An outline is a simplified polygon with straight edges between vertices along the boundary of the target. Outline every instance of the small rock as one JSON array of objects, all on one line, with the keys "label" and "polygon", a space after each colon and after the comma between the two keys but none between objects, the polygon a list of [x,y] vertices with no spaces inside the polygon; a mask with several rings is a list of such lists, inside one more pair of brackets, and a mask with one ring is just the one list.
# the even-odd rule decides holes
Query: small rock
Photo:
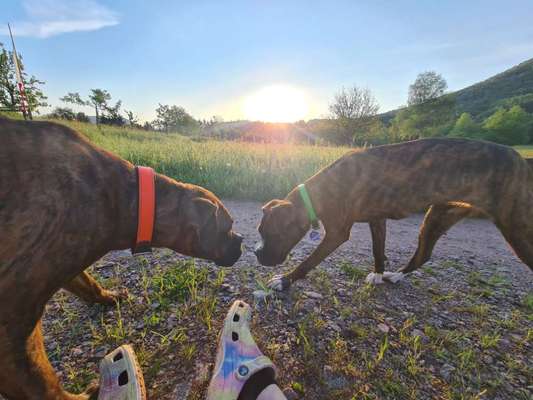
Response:
[{"label": "small rock", "polygon": [[341,329],[339,325],[333,322],[329,324],[329,327],[333,330],[337,332],[341,332],[342,329]]},{"label": "small rock", "polygon": [[380,331],[384,333],[388,333],[390,329],[390,327],[383,323],[379,323],[377,326],[377,327]]},{"label": "small rock", "polygon": [[347,387],[350,383],[344,376],[336,374],[331,366],[325,365],[323,369],[323,378],[326,385],[330,390],[339,390]]},{"label": "small rock", "polygon": [[258,302],[266,301],[267,298],[271,296],[271,293],[267,292],[263,290],[256,290],[254,291],[253,292],[253,296],[255,301]]},{"label": "small rock", "polygon": [[94,350],[92,357],[93,361],[94,359],[98,360],[104,358],[105,356],[108,352],[108,348],[106,347],[101,347]]},{"label": "small rock", "polygon": [[444,364],[440,369],[439,373],[442,378],[447,381],[449,381],[451,376],[451,374],[455,369],[456,368],[449,364]]},{"label": "small rock", "polygon": [[425,333],[418,329],[413,329],[412,333],[410,334],[414,337],[419,336],[421,338],[425,338]]},{"label": "small rock", "polygon": [[293,388],[289,387],[288,387],[283,390],[283,392],[284,394],[287,399],[288,400],[297,400],[300,398],[298,394]]},{"label": "small rock", "polygon": [[312,291],[304,291],[304,294],[308,297],[313,299],[317,299],[318,300],[323,299],[323,295],[322,295],[319,293]]},{"label": "small rock", "polygon": [[227,283],[223,283],[221,286],[221,290],[232,293],[233,292],[235,291],[233,286]]},{"label": "small rock", "polygon": [[74,347],[76,348],[73,348],[71,352],[73,356],[79,356],[83,354],[83,350],[79,347]]},{"label": "small rock", "polygon": [[494,360],[492,356],[488,355],[485,355],[483,358],[486,363],[490,365],[491,364],[492,364]]}]

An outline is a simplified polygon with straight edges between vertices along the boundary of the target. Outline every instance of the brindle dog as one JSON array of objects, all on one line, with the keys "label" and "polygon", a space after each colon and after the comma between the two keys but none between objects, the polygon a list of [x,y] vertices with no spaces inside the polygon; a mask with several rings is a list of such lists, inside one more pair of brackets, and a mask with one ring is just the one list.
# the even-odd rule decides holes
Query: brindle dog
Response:
[{"label": "brindle dog", "polygon": [[[424,139],[400,144],[381,146],[361,151],[350,152],[309,179],[305,183],[317,215],[325,228],[325,236],[313,253],[290,273],[274,277],[268,285],[279,290],[289,287],[292,282],[302,278],[340,245],[348,240],[353,222],[366,222],[370,224],[374,242],[380,244],[374,250],[375,257],[384,254],[385,219],[400,219],[420,210],[432,206],[430,214],[431,220],[425,222],[428,243],[422,243],[413,263],[404,268],[404,273],[425,259],[439,235],[449,227],[475,209],[488,216],[495,224],[523,262],[533,269],[533,171],[519,154],[509,147],[486,142],[460,139]],[[288,254],[310,228],[310,221],[299,192],[296,188],[283,200],[272,200],[263,207],[263,217],[259,227],[262,241],[255,251],[260,264],[272,266],[283,263]],[[404,275],[400,272],[385,274],[384,278],[396,281]],[[378,273],[383,273],[384,260],[377,259],[376,266]]]},{"label": "brindle dog", "polygon": [[[128,249],[134,244],[137,230],[138,190],[136,173],[133,165],[93,145],[81,135],[64,126],[47,122],[23,122],[0,118],[0,302],[0,393],[9,399],[60,400],[86,399],[97,394],[97,387],[91,387],[85,394],[75,395],[64,391],[46,355],[41,330],[41,319],[46,302],[62,287],[72,290],[85,299],[111,301],[114,297],[82,271],[112,249]],[[201,187],[177,182],[163,175],[155,174],[156,206],[153,246],[169,248],[183,254],[215,261],[219,265],[233,265],[240,256],[242,238],[232,230],[232,220],[227,210],[216,196]]]},{"label": "brindle dog", "polygon": [[[454,225],[463,219],[471,217],[476,218],[491,218],[480,210],[463,203],[458,205],[453,203],[444,205],[435,205],[430,207],[425,215],[423,222],[420,229],[417,249],[407,265],[401,268],[395,273],[384,272],[384,267],[387,260],[385,253],[386,225],[386,220],[375,221],[369,224],[371,230],[374,259],[374,272],[368,275],[366,281],[369,283],[378,284],[382,283],[382,275],[385,274],[385,279],[395,282],[403,278],[406,273],[413,272],[427,262],[431,257],[432,252],[438,240]],[[533,171],[533,158],[524,159]]]}]

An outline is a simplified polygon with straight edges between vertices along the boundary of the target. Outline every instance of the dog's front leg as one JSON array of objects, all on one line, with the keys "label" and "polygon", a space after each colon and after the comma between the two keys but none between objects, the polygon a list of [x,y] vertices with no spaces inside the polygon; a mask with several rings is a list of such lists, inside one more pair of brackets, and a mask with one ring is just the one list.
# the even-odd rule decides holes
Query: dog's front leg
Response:
[{"label": "dog's front leg", "polygon": [[374,272],[369,273],[365,280],[367,283],[376,284],[383,284],[383,276],[386,260],[385,252],[386,230],[386,218],[369,222],[372,239],[372,244],[374,260]]},{"label": "dog's front leg", "polygon": [[86,272],[84,271],[77,276],[63,288],[74,294],[83,300],[89,303],[97,303],[107,305],[115,305],[116,302],[127,297],[127,290],[125,289],[112,291],[105,289],[93,278]]},{"label": "dog's front leg", "polygon": [[289,288],[291,284],[297,280],[304,278],[307,274],[310,271],[341,245],[349,239],[350,230],[348,229],[344,231],[335,231],[333,232],[327,231],[323,240],[306,260],[301,263],[291,272],[287,274],[279,275],[274,276],[268,283],[269,287],[275,290],[281,291]]}]

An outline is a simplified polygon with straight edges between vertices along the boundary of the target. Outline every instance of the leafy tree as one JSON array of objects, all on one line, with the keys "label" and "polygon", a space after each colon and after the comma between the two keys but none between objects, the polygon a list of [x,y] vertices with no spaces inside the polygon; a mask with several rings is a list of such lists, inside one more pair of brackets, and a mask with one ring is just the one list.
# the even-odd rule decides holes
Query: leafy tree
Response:
[{"label": "leafy tree", "polygon": [[111,125],[116,125],[121,126],[125,124],[125,119],[120,115],[120,110],[122,103],[120,100],[115,103],[114,107],[110,105],[105,102],[102,107],[100,119],[102,124]]},{"label": "leafy tree", "polygon": [[447,87],[447,81],[440,75],[433,71],[426,71],[418,75],[414,83],[409,86],[408,105],[418,105],[437,98],[443,95]]},{"label": "leafy tree", "polygon": [[[334,120],[336,121],[337,128],[333,134],[334,136],[333,141],[339,144],[347,143],[352,144],[363,141],[365,136],[371,125],[375,123],[374,118],[379,110],[379,105],[369,89],[362,89],[356,86],[354,86],[348,89],[342,88],[340,92],[335,95],[333,103],[330,104],[329,108]],[[364,135],[360,134],[364,131]]]},{"label": "leafy tree", "polygon": [[61,119],[73,121],[74,120],[81,122],[89,122],[89,118],[85,113],[81,112],[75,113],[71,108],[65,107],[57,107],[46,117],[53,119]]},{"label": "leafy tree", "polygon": [[483,136],[482,129],[480,125],[474,121],[469,113],[462,113],[460,117],[457,120],[449,135],[454,137],[475,138],[479,138]]},{"label": "leafy tree", "polygon": [[515,145],[528,143],[529,137],[529,130],[532,123],[533,117],[527,113],[519,106],[515,105],[510,110],[499,109],[486,119],[482,125],[485,130],[484,139],[507,145]]},{"label": "leafy tree", "polygon": [[76,115],[72,109],[67,107],[56,107],[49,115],[48,113],[48,118],[55,119],[60,119],[69,120],[71,121],[76,119]]},{"label": "leafy tree", "polygon": [[98,126],[99,120],[99,111],[106,108],[107,104],[107,101],[111,100],[111,96],[106,90],[100,89],[91,89],[91,93],[89,96],[89,102],[94,108],[95,110],[96,122]]},{"label": "leafy tree", "polygon": [[139,121],[138,118],[133,111],[124,110],[128,122],[130,126],[135,127],[140,127]]},{"label": "leafy tree", "polygon": [[183,107],[172,105],[173,106],[159,104],[156,110],[156,120],[152,123],[160,130],[166,132],[173,131],[185,133],[189,133],[199,126],[198,122],[189,114],[185,110]]},{"label": "leafy tree", "polygon": [[83,100],[78,92],[70,92],[64,96],[60,98],[60,100],[66,103],[74,104],[75,105],[84,106],[89,105],[88,101]]},{"label": "leafy tree", "polygon": [[447,95],[436,99],[431,100],[421,104],[405,108],[398,112],[391,123],[390,132],[391,139],[394,141],[403,140],[411,140],[421,138],[443,136],[447,135],[452,128],[455,120],[455,96]]},{"label": "leafy tree", "polygon": [[89,106],[94,108],[97,126],[100,123],[114,125],[124,125],[124,119],[120,114],[121,101],[119,100],[113,107],[108,103],[111,99],[111,95],[107,90],[99,89],[92,89],[87,100],[83,99],[78,92],[71,92],[59,99],[64,102],[80,106]]},{"label": "leafy tree", "polygon": [[[17,110],[20,108],[21,98],[18,88],[12,51],[7,51],[0,42],[0,107],[6,108],[12,110]],[[39,114],[39,107],[45,107],[49,105],[46,102],[47,98],[40,87],[45,82],[38,79],[34,76],[29,77],[25,70],[22,58],[19,53],[18,58],[22,79],[24,83],[26,97],[29,105],[29,115],[30,119],[32,110]]]},{"label": "leafy tree", "polygon": [[84,122],[86,123],[90,122],[90,120],[88,116],[83,112],[77,112],[76,115],[75,119],[80,122]]}]

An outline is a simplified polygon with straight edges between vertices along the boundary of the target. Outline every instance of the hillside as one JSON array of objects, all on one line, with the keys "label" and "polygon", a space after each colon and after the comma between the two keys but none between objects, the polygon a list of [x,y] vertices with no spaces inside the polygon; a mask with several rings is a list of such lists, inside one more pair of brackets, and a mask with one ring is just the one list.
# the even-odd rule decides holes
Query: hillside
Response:
[{"label": "hillside", "polygon": [[497,107],[515,104],[520,104],[527,112],[533,112],[533,59],[530,59],[488,79],[453,93],[456,97],[457,107],[460,112],[467,112],[476,117],[485,117],[492,113]]},{"label": "hillside", "polygon": [[[491,114],[499,107],[506,107],[517,104],[521,105],[527,112],[533,112],[533,58],[532,58],[485,80],[457,91],[449,93],[445,96],[455,96],[456,100],[457,115],[466,112],[470,113],[475,119],[480,120],[485,118]],[[380,115],[382,122],[388,122],[395,116],[399,109],[386,112]]]}]

